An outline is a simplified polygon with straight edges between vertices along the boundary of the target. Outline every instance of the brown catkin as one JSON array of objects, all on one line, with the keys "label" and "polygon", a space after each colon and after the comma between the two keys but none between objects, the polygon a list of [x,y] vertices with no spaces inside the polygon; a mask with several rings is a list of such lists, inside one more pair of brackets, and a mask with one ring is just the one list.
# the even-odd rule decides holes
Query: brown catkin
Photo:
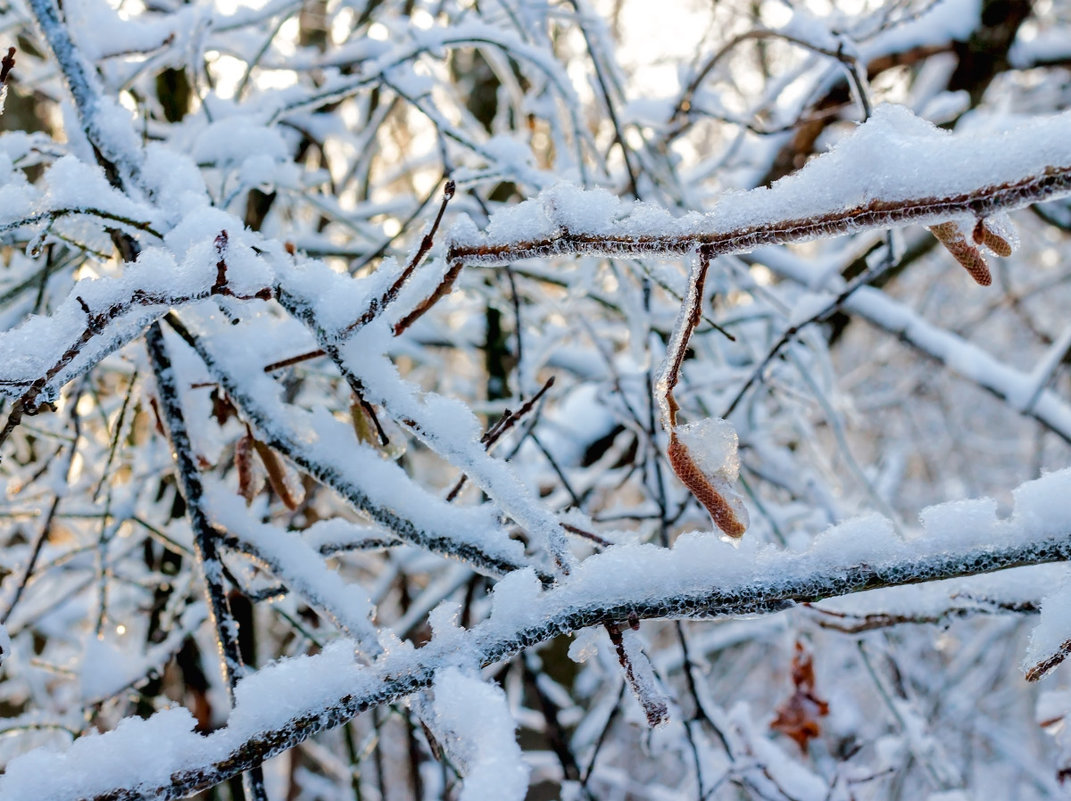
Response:
[{"label": "brown catkin", "polygon": [[675,432],[671,432],[667,455],[671,466],[680,480],[707,510],[717,527],[730,537],[739,538],[745,533],[746,526],[737,516],[728,501],[718,492],[692,458],[687,448],[680,440]]},{"label": "brown catkin", "polygon": [[974,227],[972,235],[975,243],[983,245],[996,255],[1000,257],[1007,257],[1011,255],[1013,251],[1012,245],[1003,237],[988,227],[984,219],[979,219]]},{"label": "brown catkin", "polygon": [[981,252],[964,237],[957,222],[947,222],[928,228],[957,261],[962,265],[977,283],[983,286],[989,286],[992,282],[992,276]]}]

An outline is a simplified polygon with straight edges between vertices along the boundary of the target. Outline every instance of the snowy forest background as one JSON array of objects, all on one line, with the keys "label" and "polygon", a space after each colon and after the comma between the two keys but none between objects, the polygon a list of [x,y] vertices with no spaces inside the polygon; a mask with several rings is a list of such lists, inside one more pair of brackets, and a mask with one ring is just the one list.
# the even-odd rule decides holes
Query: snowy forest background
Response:
[{"label": "snowy forest background", "polygon": [[1071,144],[1071,6],[1064,0],[728,0],[200,0],[6,0],[0,4],[0,177],[0,542],[0,799],[182,798],[311,801],[433,799],[943,800],[1063,798],[1071,785],[1071,682],[1061,662],[1071,648]]}]

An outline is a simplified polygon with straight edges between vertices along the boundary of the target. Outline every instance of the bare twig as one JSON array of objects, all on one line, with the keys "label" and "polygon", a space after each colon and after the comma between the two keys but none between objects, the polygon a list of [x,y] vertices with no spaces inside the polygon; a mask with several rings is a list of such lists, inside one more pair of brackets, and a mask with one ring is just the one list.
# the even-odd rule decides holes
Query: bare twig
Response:
[{"label": "bare twig", "polygon": [[0,62],[0,85],[6,85],[11,72],[15,65],[15,60],[16,48],[12,46],[8,50],[7,54]]},{"label": "bare twig", "polygon": [[673,392],[679,382],[680,372],[691,337],[701,318],[704,287],[709,269],[711,258],[709,248],[699,248],[697,264],[690,279],[689,293],[685,301],[686,305],[683,309],[683,321],[677,328],[659,385],[662,397],[663,426],[668,432],[677,426],[677,413],[680,408],[674,397]]},{"label": "bare twig", "polygon": [[[449,202],[457,190],[453,180],[447,180],[444,188],[443,199],[431,227],[423,237],[420,246],[407,265],[388,289],[377,298],[373,298],[367,310],[355,321],[342,330],[343,335],[351,334],[369,323],[382,313],[396,298],[433,245],[434,239],[442,220]],[[264,367],[264,372],[270,372],[325,355],[325,351],[320,348],[308,352],[274,362]],[[401,332],[396,327],[396,334]]]},{"label": "bare twig", "polygon": [[[626,680],[644,711],[649,726],[653,728],[670,720],[668,706],[665,698],[654,692],[650,684],[653,679],[653,671],[645,655],[638,648],[630,649],[625,645],[625,635],[616,622],[607,622],[604,626],[616,651],[620,665],[625,673]],[[643,664],[637,664],[638,660],[642,660]]]},{"label": "bare twig", "polygon": [[1059,647],[1050,655],[1032,666],[1026,671],[1025,675],[1026,681],[1035,682],[1039,680],[1064,661],[1071,655],[1071,638],[1061,643]]},{"label": "bare twig", "polygon": [[[22,595],[33,574],[43,547],[50,536],[63,495],[57,492],[54,496],[39,528],[31,543],[28,557],[22,567],[10,599],[0,616],[0,626],[6,624]],[[68,481],[81,434],[80,418],[77,409],[81,394],[79,390],[71,400],[69,412],[74,435],[66,456],[63,471],[64,481]]]},{"label": "bare twig", "polygon": [[[998,360],[981,348],[928,322],[918,313],[874,287],[861,286],[841,304],[845,312],[859,316],[875,326],[897,336],[904,343],[961,375],[1022,413],[1036,420],[1065,441],[1071,442],[1071,426],[1066,425],[1071,416],[1071,407],[1052,390],[1046,389],[1026,408],[1013,401],[1020,386],[1033,384],[1030,375]],[[807,286],[812,273],[804,263],[790,254],[764,251],[760,257],[776,274]]]},{"label": "bare twig", "polygon": [[[519,421],[527,416],[548,390],[553,386],[555,380],[552,375],[544,384],[539,391],[530,398],[515,412],[507,409],[502,416],[484,433],[480,440],[489,452],[500,438]],[[467,480],[467,475],[462,475],[447,495],[445,500],[450,501],[454,500],[464,487]]]},{"label": "bare twig", "polygon": [[450,265],[436,289],[407,315],[395,324],[393,330],[395,336],[399,336],[428,311],[441,299],[451,292],[454,284],[464,265],[462,260],[449,260]]},{"label": "bare twig", "polygon": [[989,615],[1003,613],[1036,614],[1039,610],[1036,605],[1006,605],[981,602],[964,606],[951,606],[933,614],[897,614],[887,613],[849,614],[835,611],[818,606],[806,605],[820,615],[817,624],[821,627],[845,633],[853,634],[904,625],[922,625],[927,624],[948,625],[953,619],[979,615]]},{"label": "bare twig", "polygon": [[373,299],[368,309],[360,318],[345,329],[343,333],[348,334],[369,323],[394,301],[411,276],[434,244],[434,239],[442,220],[449,202],[454,196],[456,189],[454,180],[447,180],[444,188],[442,201],[431,227],[423,237],[419,247],[403,271],[387,290],[378,298]]}]

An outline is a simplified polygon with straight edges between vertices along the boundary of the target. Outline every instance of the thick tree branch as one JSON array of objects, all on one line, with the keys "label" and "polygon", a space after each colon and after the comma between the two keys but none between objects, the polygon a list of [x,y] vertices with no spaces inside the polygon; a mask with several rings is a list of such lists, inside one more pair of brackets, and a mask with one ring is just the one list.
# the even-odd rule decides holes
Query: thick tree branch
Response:
[{"label": "thick tree branch", "polygon": [[[205,582],[205,594],[219,652],[221,670],[232,704],[236,687],[245,670],[238,640],[238,629],[224,585],[224,568],[219,546],[224,533],[212,524],[204,508],[204,485],[196,464],[187,428],[174,372],[159,323],[154,323],[148,330],[145,337],[157,387],[157,391],[177,469],[176,474],[194,536],[194,551]],[[243,779],[247,799],[267,801],[262,772],[259,765],[253,765]]]},{"label": "thick tree branch", "polygon": [[[179,798],[218,783],[364,711],[401,698],[432,683],[436,671],[462,656],[488,666],[548,639],[586,627],[629,620],[699,618],[767,614],[799,604],[874,589],[956,578],[1071,559],[1071,511],[1041,513],[1038,499],[1069,489],[1071,472],[1063,471],[1019,488],[1014,518],[1000,524],[999,534],[986,530],[953,542],[922,539],[904,542],[877,531],[864,538],[856,526],[839,536],[834,529],[803,554],[774,549],[734,551],[710,535],[693,534],[678,541],[673,549],[624,545],[588,559],[558,587],[539,593],[535,577],[530,578],[533,595],[523,610],[495,616],[463,634],[432,641],[417,652],[405,649],[382,657],[368,668],[327,655],[303,660],[302,675],[330,678],[339,695],[329,701],[319,694],[304,708],[292,708],[270,722],[257,718],[255,726],[241,725],[241,685],[235,725],[202,739],[190,732],[178,734],[184,765],[161,775],[133,768],[131,781],[86,793],[75,790],[60,792],[62,776],[52,777],[39,790],[55,801],[124,801]],[[0,793],[36,786],[17,769],[0,778]],[[251,687],[271,687],[272,672],[288,670],[285,662],[259,672]],[[110,747],[107,734],[85,749]],[[78,760],[69,760],[65,769],[79,770]],[[325,673],[316,673],[322,659]]]},{"label": "thick tree branch", "polygon": [[[486,453],[484,446],[463,434],[457,435],[442,426],[434,411],[416,395],[416,386],[399,379],[381,378],[376,386],[368,386],[360,374],[357,360],[346,358],[345,343],[337,340],[320,322],[315,305],[305,296],[301,284],[288,276],[281,276],[276,299],[293,317],[305,323],[356,394],[380,406],[398,423],[413,432],[431,449],[455,465],[464,469],[471,479],[532,537],[545,546],[559,568],[567,571],[570,558],[564,534],[557,520],[533,500],[510,466]],[[366,359],[376,376],[375,354],[369,354]],[[378,369],[380,376],[391,374]]]},{"label": "thick tree branch", "polygon": [[657,228],[645,231],[585,233],[562,230],[548,237],[499,243],[455,241],[449,248],[446,261],[485,265],[502,265],[522,259],[568,255],[647,256],[662,254],[685,254],[702,246],[712,257],[755,250],[759,246],[793,243],[853,233],[870,228],[888,228],[917,224],[928,225],[965,215],[980,217],[1045,201],[1071,194],[1071,161],[1067,163],[1049,166],[1013,181],[981,185],[971,191],[939,196],[927,194],[900,200],[874,199],[864,204],[812,216],[791,216],[723,230],[701,228],[678,234],[664,234]]}]

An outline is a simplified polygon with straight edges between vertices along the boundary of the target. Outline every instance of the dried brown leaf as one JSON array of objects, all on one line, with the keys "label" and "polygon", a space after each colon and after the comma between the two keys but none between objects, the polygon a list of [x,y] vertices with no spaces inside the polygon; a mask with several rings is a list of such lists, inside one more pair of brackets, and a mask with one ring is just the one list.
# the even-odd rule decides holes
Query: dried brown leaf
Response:
[{"label": "dried brown leaf", "polygon": [[794,740],[803,752],[807,753],[809,741],[821,735],[821,728],[818,718],[828,715],[829,707],[827,702],[817,697],[814,692],[815,678],[812,656],[798,640],[792,662],[792,678],[795,692],[778,708],[777,716],[771,724],[771,729],[782,733]]},{"label": "dried brown leaf", "polygon": [[280,457],[267,445],[254,439],[253,444],[267,472],[268,480],[273,490],[290,510],[294,510],[298,507],[300,499],[296,498],[290,487],[286,474],[286,469]]},{"label": "dried brown leaf", "polygon": [[234,461],[237,472],[239,485],[239,494],[246,500],[246,504],[249,505],[259,490],[256,480],[256,473],[253,462],[254,444],[254,439],[248,431],[236,443]]}]

